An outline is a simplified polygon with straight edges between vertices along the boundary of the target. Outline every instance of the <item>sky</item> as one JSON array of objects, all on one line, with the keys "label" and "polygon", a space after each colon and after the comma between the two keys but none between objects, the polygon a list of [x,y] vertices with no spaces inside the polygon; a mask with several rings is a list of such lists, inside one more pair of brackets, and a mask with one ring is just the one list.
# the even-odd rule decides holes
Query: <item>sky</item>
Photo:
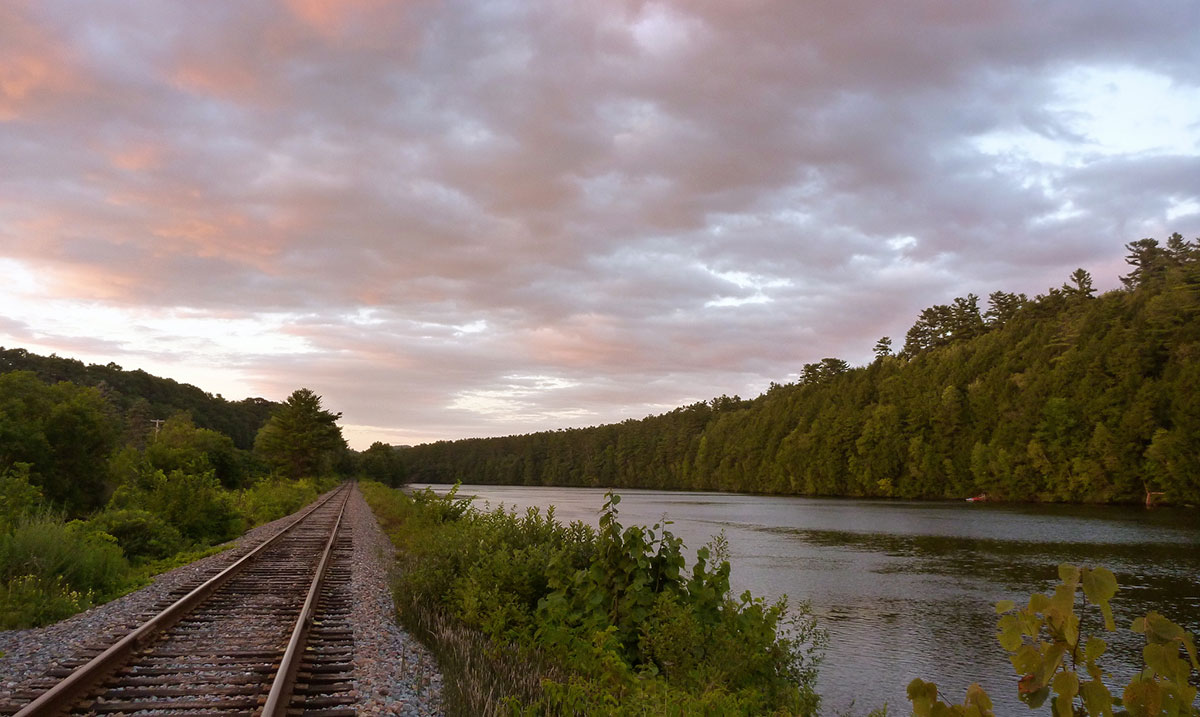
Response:
[{"label": "sky", "polygon": [[242,0],[136,3],[97,0],[0,0],[0,345],[147,370],[234,400],[253,395],[280,401],[300,386],[320,393],[354,447],[521,433],[638,418],[723,394],[751,397],[797,377],[804,364],[832,356],[862,365],[881,335],[900,343],[920,309],[971,293],[1043,292],[1083,266],[1103,291],[1119,286],[1127,241],[1200,233],[1200,5],[1194,2],[922,0],[912,2],[719,0],[632,1]]}]

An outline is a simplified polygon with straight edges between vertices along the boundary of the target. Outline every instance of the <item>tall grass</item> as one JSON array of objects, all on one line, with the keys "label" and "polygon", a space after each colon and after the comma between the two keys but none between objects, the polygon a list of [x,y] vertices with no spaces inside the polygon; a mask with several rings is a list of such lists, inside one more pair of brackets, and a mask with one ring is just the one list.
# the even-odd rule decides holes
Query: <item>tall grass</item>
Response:
[{"label": "tall grass", "polygon": [[92,531],[81,521],[63,522],[60,516],[43,513],[21,517],[11,529],[0,534],[0,626],[6,629],[41,625],[58,620],[119,594],[130,573],[130,565],[116,541],[109,535]]}]

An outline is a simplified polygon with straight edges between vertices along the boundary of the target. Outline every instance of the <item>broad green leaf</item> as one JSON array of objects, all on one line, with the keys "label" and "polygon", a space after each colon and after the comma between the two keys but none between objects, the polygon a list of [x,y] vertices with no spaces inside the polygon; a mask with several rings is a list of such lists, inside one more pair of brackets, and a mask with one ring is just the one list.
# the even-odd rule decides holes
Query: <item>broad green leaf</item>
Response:
[{"label": "broad green leaf", "polygon": [[1061,643],[1056,643],[1048,645],[1041,657],[1041,664],[1036,672],[1039,685],[1048,685],[1061,664],[1067,647]]},{"label": "broad green leaf", "polygon": [[1100,679],[1094,679],[1080,685],[1079,692],[1082,698],[1089,717],[1112,717],[1112,695]]},{"label": "broad green leaf", "polygon": [[1019,619],[1013,615],[1004,615],[998,621],[997,625],[998,631],[997,638],[1001,647],[1007,651],[1012,652],[1016,650],[1021,646],[1022,642]]},{"label": "broad green leaf", "polygon": [[1197,650],[1193,637],[1190,633],[1187,633],[1182,641],[1191,661],[1192,667],[1199,671],[1200,671],[1200,661],[1198,661]]},{"label": "broad green leaf", "polygon": [[1078,644],[1079,638],[1079,617],[1073,612],[1065,615],[1065,623],[1063,626],[1063,636],[1068,645],[1074,646]]},{"label": "broad green leaf", "polygon": [[1003,600],[996,603],[995,609],[997,614],[1002,614],[1011,610],[1015,607],[1015,602],[1011,600]]},{"label": "broad green leaf", "polygon": [[1144,617],[1139,617],[1134,619],[1130,629],[1135,632],[1145,634],[1146,630],[1146,621]]},{"label": "broad green leaf", "polygon": [[1146,615],[1147,635],[1148,640],[1155,643],[1163,643],[1171,641],[1182,641],[1187,633],[1178,625],[1156,612],[1152,611]]},{"label": "broad green leaf", "polygon": [[907,686],[906,693],[913,707],[913,716],[918,717],[932,717],[934,704],[937,704],[937,687],[935,683],[923,681],[919,678],[914,678]]},{"label": "broad green leaf", "polygon": [[1084,659],[1087,661],[1093,661],[1098,658],[1107,650],[1107,642],[1101,638],[1094,636],[1090,636],[1087,641],[1084,653]]},{"label": "broad green leaf", "polygon": [[1051,684],[1053,689],[1056,694],[1073,697],[1078,693],[1079,687],[1079,682],[1075,672],[1059,672],[1053,679]]},{"label": "broad green leaf", "polygon": [[1162,709],[1163,696],[1160,685],[1151,679],[1139,675],[1133,679],[1125,689],[1122,698],[1122,705],[1135,717],[1149,717],[1159,715]]},{"label": "broad green leaf", "polygon": [[1069,717],[1072,713],[1072,705],[1074,697],[1078,691],[1079,684],[1078,679],[1074,672],[1059,672],[1054,678],[1051,685],[1056,695],[1054,702],[1054,709],[1056,713]]},{"label": "broad green leaf", "polygon": [[1076,566],[1065,563],[1058,566],[1058,573],[1060,580],[1072,588],[1077,584],[1080,577],[1080,569]]},{"label": "broad green leaf", "polygon": [[1115,631],[1116,627],[1110,604],[1106,602],[1099,603],[1099,604],[1104,620],[1106,630],[1110,632]]},{"label": "broad green leaf", "polygon": [[1088,600],[1094,603],[1099,603],[1111,600],[1118,590],[1118,584],[1112,572],[1102,566],[1090,569],[1085,569],[1082,575],[1082,581],[1084,593]]},{"label": "broad green leaf", "polygon": [[1032,709],[1036,709],[1042,706],[1051,693],[1050,687],[1044,687],[1032,692],[1019,694],[1019,699]]},{"label": "broad green leaf", "polygon": [[1035,646],[1028,644],[1023,644],[1010,656],[1010,660],[1018,674],[1026,675],[1030,675],[1038,669],[1041,663],[1041,655]]},{"label": "broad green leaf", "polygon": [[1178,649],[1172,642],[1167,644],[1146,644],[1143,649],[1143,659],[1146,665],[1160,675],[1167,676],[1173,676],[1175,671],[1175,664],[1178,660]]},{"label": "broad green leaf", "polygon": [[964,704],[965,706],[978,708],[982,714],[990,714],[993,707],[992,701],[984,689],[977,683],[973,683],[968,687]]}]

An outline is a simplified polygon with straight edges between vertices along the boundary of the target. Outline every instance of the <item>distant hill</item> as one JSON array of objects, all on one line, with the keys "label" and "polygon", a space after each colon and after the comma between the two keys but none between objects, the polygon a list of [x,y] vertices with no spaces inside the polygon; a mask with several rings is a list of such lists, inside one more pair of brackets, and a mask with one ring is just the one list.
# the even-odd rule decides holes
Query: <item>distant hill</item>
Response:
[{"label": "distant hill", "polygon": [[66,380],[79,385],[98,387],[125,415],[127,422],[149,424],[151,419],[164,419],[182,411],[189,412],[196,426],[221,432],[231,437],[238,448],[251,449],[257,432],[280,404],[261,398],[247,398],[240,401],[230,401],[189,384],[182,384],[171,379],[157,377],[140,370],[127,371],[117,364],[87,364],[75,359],[34,354],[19,348],[6,349],[0,346],[0,373],[15,371],[31,371],[48,384]]},{"label": "distant hill", "polygon": [[923,310],[897,353],[886,336],[876,346],[877,359],[857,369],[834,357],[804,366],[798,383],[776,384],[753,401],[724,396],[643,419],[589,428],[419,445],[401,451],[411,481],[697,489],[809,495],[918,498],[960,498],[982,494],[996,499],[1095,502],[1143,502],[1149,497],[1184,504],[1200,504],[1200,246],[1175,234],[1163,245],[1149,238],[1126,244],[1131,271],[1122,289],[1095,296],[1090,275],[1080,268],[1064,285],[1034,298],[998,291],[991,294],[985,311],[974,294]]}]

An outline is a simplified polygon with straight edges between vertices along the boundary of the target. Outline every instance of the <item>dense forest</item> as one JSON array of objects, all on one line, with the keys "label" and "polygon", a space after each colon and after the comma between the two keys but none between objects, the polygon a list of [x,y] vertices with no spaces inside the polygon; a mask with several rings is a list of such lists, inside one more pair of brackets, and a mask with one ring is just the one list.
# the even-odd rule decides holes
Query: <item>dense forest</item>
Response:
[{"label": "dense forest", "polygon": [[775,384],[754,400],[723,396],[655,416],[597,427],[427,444],[401,450],[410,481],[716,490],[805,495],[917,498],[958,498],[982,494],[1002,500],[1140,502],[1152,498],[1178,504],[1200,504],[1200,244],[1175,234],[1164,243],[1146,238],[1126,245],[1130,270],[1120,289],[1097,296],[1089,273],[1080,268],[1061,286],[1034,297],[997,291],[989,295],[986,309],[974,294],[923,310],[895,353],[889,336],[879,339],[871,364],[856,368],[834,357],[804,366],[797,383]]},{"label": "dense forest", "polygon": [[34,354],[20,348],[0,348],[0,374],[21,371],[31,372],[45,383],[69,382],[78,386],[97,387],[109,402],[121,415],[123,422],[140,429],[153,419],[164,419],[181,412],[188,412],[197,427],[216,431],[229,436],[239,449],[252,449],[257,431],[281,404],[261,398],[248,398],[234,402],[206,392],[196,386],[154,376],[142,370],[125,371],[117,364],[85,364],[79,360],[52,355],[48,357]]}]

